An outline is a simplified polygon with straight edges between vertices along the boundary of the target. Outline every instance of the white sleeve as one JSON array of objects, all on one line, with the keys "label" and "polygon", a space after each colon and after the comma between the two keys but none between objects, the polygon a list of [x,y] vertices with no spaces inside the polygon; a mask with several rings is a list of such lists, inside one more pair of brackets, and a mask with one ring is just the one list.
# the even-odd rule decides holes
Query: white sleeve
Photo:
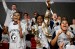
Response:
[{"label": "white sleeve", "polygon": [[9,10],[5,1],[6,0],[2,0],[3,7],[4,7],[6,13],[8,10]]},{"label": "white sleeve", "polygon": [[21,23],[22,33],[23,35],[25,31],[25,27],[23,23]]},{"label": "white sleeve", "polygon": [[71,38],[75,37],[74,36],[74,34],[70,32]]},{"label": "white sleeve", "polygon": [[53,12],[51,8],[50,7],[50,11],[53,16]]}]

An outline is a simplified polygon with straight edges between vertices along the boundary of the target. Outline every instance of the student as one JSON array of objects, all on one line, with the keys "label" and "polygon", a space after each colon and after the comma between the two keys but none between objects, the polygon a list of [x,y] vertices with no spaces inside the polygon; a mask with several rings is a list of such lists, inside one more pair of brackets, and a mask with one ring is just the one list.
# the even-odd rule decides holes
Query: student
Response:
[{"label": "student", "polygon": [[74,35],[73,43],[75,46],[75,18],[73,18],[72,21],[72,23],[69,27],[69,31],[71,31]]},{"label": "student", "polygon": [[8,28],[10,40],[9,45],[9,49],[25,49],[25,26],[20,20],[21,15],[20,14],[19,12],[15,12],[13,15],[13,21],[9,24]]},{"label": "student", "polygon": [[75,34],[75,19],[72,19],[72,23],[69,28],[69,30],[73,32],[74,36]]},{"label": "student", "polygon": [[70,39],[74,37],[74,35],[70,32],[68,30],[68,24],[67,20],[62,20],[61,24],[60,25],[61,29],[57,30],[53,35],[52,42],[51,40],[51,45],[55,47],[53,48],[59,49],[57,48],[61,49],[65,49],[67,47],[65,46],[69,44],[70,46],[71,42],[70,44]]},{"label": "student", "polygon": [[8,28],[4,26],[3,27],[2,38],[1,42],[2,41],[4,43],[9,43],[9,39],[8,32]]},{"label": "student", "polygon": [[16,12],[17,8],[16,4],[12,4],[11,9],[11,11],[7,6],[5,0],[2,0],[3,6],[5,10],[6,14],[6,18],[5,21],[4,26],[8,27],[9,24],[12,20],[13,13]]},{"label": "student", "polygon": [[32,13],[34,14],[34,17],[30,20],[32,20],[32,24],[33,26],[36,22],[36,19],[35,19],[39,14],[36,12]]},{"label": "student", "polygon": [[25,24],[26,28],[25,26],[26,34],[25,33],[26,37],[26,47],[29,48],[31,47],[30,37],[31,39],[30,34],[30,32],[29,32],[31,29],[31,21],[29,17],[29,14],[28,13],[24,13],[24,20],[23,18],[21,22]]},{"label": "student", "polygon": [[[41,46],[42,47],[44,47],[41,49],[45,49],[43,48],[48,49],[49,49],[49,47],[48,42],[43,30],[42,29],[42,24],[44,20],[43,16],[41,15],[37,16],[36,19],[37,25],[36,23],[37,27],[37,29],[38,31],[36,35],[37,36],[36,41],[39,39]],[[38,39],[37,40],[37,38],[38,38]],[[38,49],[38,48],[37,47],[37,49]]]}]

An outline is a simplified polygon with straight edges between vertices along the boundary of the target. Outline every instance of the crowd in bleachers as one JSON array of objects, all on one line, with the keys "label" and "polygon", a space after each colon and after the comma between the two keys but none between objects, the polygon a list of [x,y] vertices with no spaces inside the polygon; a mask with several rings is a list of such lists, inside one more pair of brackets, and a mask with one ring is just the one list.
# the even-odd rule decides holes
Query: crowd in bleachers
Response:
[{"label": "crowd in bleachers", "polygon": [[[68,49],[66,48],[70,46],[68,45],[75,45],[75,18],[72,19],[72,23],[73,24],[69,25],[66,17],[62,17],[57,15],[57,13],[53,13],[50,8],[50,0],[47,0],[46,2],[47,6],[47,10],[45,14],[46,15],[41,15],[43,14],[39,15],[39,14],[36,10],[36,12],[34,12],[33,16],[35,17],[31,18],[30,18],[29,14],[27,12],[23,13],[23,14],[18,11],[17,8],[16,4],[12,4],[12,10],[9,9],[6,4],[5,0],[2,0],[3,6],[7,15],[6,18],[4,25],[5,26],[1,26],[0,24],[0,43],[6,43],[7,43],[8,47],[7,49]],[[22,15],[23,15],[23,19],[21,19]],[[1,47],[1,44],[0,45]]]}]

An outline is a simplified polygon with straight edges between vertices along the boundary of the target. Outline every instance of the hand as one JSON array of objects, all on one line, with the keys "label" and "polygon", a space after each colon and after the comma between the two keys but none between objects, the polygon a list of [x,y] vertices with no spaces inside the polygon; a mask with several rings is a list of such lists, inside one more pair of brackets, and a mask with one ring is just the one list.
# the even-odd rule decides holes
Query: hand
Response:
[{"label": "hand", "polygon": [[70,33],[71,32],[68,32],[66,34],[68,37],[69,40],[71,36]]},{"label": "hand", "polygon": [[17,21],[20,26],[20,21],[19,20]]},{"label": "hand", "polygon": [[56,35],[59,36],[62,32],[62,30],[59,30]]},{"label": "hand", "polygon": [[64,43],[62,41],[59,45],[59,49],[63,49]]},{"label": "hand", "polygon": [[66,35],[70,36],[70,32],[67,32]]},{"label": "hand", "polygon": [[48,2],[46,3],[50,2],[50,0],[45,0]]}]

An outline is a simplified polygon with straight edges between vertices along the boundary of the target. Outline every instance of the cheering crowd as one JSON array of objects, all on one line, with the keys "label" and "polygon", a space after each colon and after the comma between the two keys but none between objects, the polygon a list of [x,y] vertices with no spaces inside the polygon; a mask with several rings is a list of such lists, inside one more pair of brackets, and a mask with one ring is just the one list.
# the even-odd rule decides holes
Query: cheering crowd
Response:
[{"label": "cheering crowd", "polygon": [[[2,0],[2,3],[6,13],[6,19],[4,25],[5,26],[1,26],[0,24],[0,37],[1,35],[0,39],[1,43],[9,43],[9,49],[65,49],[69,46],[67,45],[75,45],[75,18],[72,19],[72,24],[69,25],[66,17],[62,17],[57,15],[57,13],[53,13],[51,9],[50,8],[50,0],[46,0],[47,10],[45,14],[43,15],[41,14],[40,16],[39,14],[36,10],[36,12],[34,12],[33,16],[35,17],[31,18],[30,18],[29,14],[27,12],[23,13],[21,13],[17,10],[17,6],[16,4],[12,4],[11,9],[11,10],[8,8],[6,3],[5,0]],[[23,16],[23,19],[20,18]]]}]

